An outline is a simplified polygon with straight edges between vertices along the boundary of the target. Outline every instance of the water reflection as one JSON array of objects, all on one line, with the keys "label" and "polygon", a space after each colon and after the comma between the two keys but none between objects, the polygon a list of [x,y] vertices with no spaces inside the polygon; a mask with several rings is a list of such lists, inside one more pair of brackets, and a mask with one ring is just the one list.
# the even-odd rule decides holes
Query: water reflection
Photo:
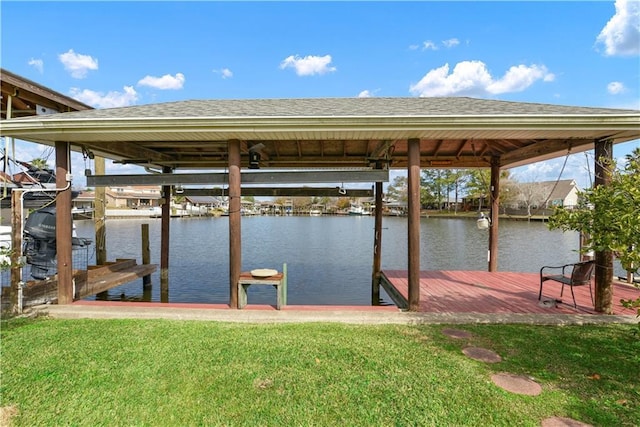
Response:
[{"label": "water reflection", "polygon": [[[275,217],[258,216],[242,218],[242,271],[258,268],[273,268],[280,271],[284,262],[288,267],[288,303],[293,304],[318,304],[370,305],[374,218],[365,216]],[[228,218],[223,218],[171,219],[170,234],[169,302],[228,303],[229,293]],[[500,224],[498,266],[501,271],[537,272],[541,265],[555,265],[577,261],[578,233],[547,230],[546,224],[502,220]],[[477,230],[474,220],[464,219],[423,218],[421,224],[421,269],[468,270],[487,270],[488,232]],[[160,249],[160,219],[114,219],[106,222],[108,259],[129,258],[141,259],[141,224],[149,223],[151,262],[159,265]],[[384,217],[383,222],[382,247],[382,269],[407,269],[407,219],[397,217]],[[159,271],[152,276],[152,287],[143,290],[142,279],[113,289],[102,297],[112,299],[160,301]],[[249,304],[275,304],[275,290],[270,287],[251,287],[249,293]],[[90,221],[77,221],[78,235],[93,236],[93,225]],[[381,303],[390,304],[390,298],[381,290]]]}]

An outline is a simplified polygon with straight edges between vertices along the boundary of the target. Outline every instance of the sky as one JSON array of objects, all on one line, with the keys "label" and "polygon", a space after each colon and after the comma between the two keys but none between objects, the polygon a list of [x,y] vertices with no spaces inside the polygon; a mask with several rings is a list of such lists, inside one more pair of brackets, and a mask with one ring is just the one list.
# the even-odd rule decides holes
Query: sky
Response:
[{"label": "sky", "polygon": [[[230,2],[196,1],[84,2],[80,1],[44,2],[2,0],[0,5],[1,67],[99,109],[194,99],[231,99],[332,97],[412,97],[455,96],[579,106],[640,109],[640,0],[592,1],[504,1],[320,2]],[[593,152],[575,154],[565,157],[510,170],[519,182],[576,179],[581,187],[588,187],[593,169]],[[52,166],[56,159],[50,147],[17,141],[15,157],[23,161],[44,157]],[[78,154],[72,155],[73,186],[81,189],[85,184],[81,171],[92,166]],[[614,146],[614,157],[621,158],[640,145],[638,140]],[[107,173],[142,173],[133,166],[107,163]]]}]

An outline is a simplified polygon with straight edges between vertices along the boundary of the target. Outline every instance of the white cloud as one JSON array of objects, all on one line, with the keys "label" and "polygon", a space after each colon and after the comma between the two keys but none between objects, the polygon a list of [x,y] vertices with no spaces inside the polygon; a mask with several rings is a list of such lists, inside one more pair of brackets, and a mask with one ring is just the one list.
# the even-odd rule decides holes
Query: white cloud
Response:
[{"label": "white cloud", "polygon": [[310,55],[302,58],[297,55],[292,55],[283,60],[280,65],[280,69],[294,68],[297,75],[302,76],[307,76],[319,74],[320,75],[336,71],[336,67],[330,66],[332,59],[331,55],[319,56],[314,56]]},{"label": "white cloud", "polygon": [[626,89],[623,83],[615,81],[610,83],[607,86],[607,90],[609,94],[613,94],[614,95],[623,93]]},{"label": "white cloud", "polygon": [[409,89],[412,94],[424,97],[447,96],[481,96],[523,91],[530,86],[537,80],[550,81],[554,80],[554,75],[548,72],[545,66],[534,65],[530,66],[520,65],[511,67],[502,78],[496,80],[492,77],[484,63],[480,61],[464,61],[457,64],[449,74],[449,64],[429,71],[417,84],[411,85]]},{"label": "white cloud", "polygon": [[223,69],[214,69],[213,72],[217,74],[220,74],[222,79],[232,78],[233,77],[233,73],[230,69],[226,68],[221,68]]},{"label": "white cloud", "polygon": [[181,73],[176,73],[176,75],[174,76],[167,74],[161,77],[156,77],[147,75],[142,79],[138,82],[138,85],[152,87],[157,89],[166,90],[175,90],[182,89],[185,81],[185,76]]},{"label": "white cloud", "polygon": [[81,79],[85,78],[89,70],[98,70],[98,60],[88,55],[78,54],[71,49],[68,52],[58,55],[59,60],[61,61],[67,71],[69,71],[73,78]]},{"label": "white cloud", "polygon": [[[431,50],[435,51],[439,49],[439,45],[431,40],[427,40],[422,42],[422,50]],[[456,38],[452,38],[442,41],[441,44],[446,48],[452,48],[460,44],[459,40]],[[420,46],[416,45],[411,45],[410,48],[411,50],[415,50]]]},{"label": "white cloud", "polygon": [[539,66],[534,64],[534,65],[528,67],[524,65],[512,66],[502,78],[494,82],[487,87],[487,91],[492,94],[496,94],[516,92],[520,92],[532,85],[536,81],[541,79],[546,82],[554,81],[554,75],[548,72],[545,66]]},{"label": "white cloud", "polygon": [[138,96],[135,90],[132,86],[124,86],[123,92],[111,91],[105,94],[101,92],[92,91],[87,89],[81,90],[77,88],[71,88],[70,93],[71,97],[79,101],[97,108],[111,108],[122,107],[132,105],[137,101]]},{"label": "white cloud", "polygon": [[28,62],[28,65],[32,66],[37,70],[38,70],[41,75],[43,72],[43,61],[44,60],[31,58]]},{"label": "white cloud", "polygon": [[373,97],[374,95],[372,91],[367,90],[363,90],[358,94],[358,98],[364,98]]},{"label": "white cloud", "polygon": [[437,45],[433,42],[429,40],[423,42],[423,50],[436,50],[438,49]]},{"label": "white cloud", "polygon": [[597,37],[596,42],[605,45],[605,54],[608,56],[631,56],[640,55],[640,2],[636,0],[616,0],[615,5],[616,12],[605,26]]},{"label": "white cloud", "polygon": [[460,43],[458,39],[456,38],[450,38],[452,39],[445,40],[442,42],[445,47],[447,48],[451,48],[456,46]]}]

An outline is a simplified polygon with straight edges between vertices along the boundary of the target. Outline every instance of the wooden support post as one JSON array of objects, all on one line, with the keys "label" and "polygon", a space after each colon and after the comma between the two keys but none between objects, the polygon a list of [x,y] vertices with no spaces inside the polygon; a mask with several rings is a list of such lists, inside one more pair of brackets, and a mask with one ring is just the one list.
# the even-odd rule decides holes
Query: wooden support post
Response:
[{"label": "wooden support post", "polygon": [[498,269],[498,239],[499,207],[500,172],[500,162],[498,157],[493,157],[491,163],[491,172],[490,195],[491,200],[490,211],[489,245],[488,268],[488,272],[496,272]]},{"label": "wooden support post", "polygon": [[[169,303],[169,260],[170,232],[170,213],[171,191],[171,186],[165,184],[162,188],[162,198],[163,202],[161,208],[161,243],[160,266],[160,290],[161,302],[165,303]],[[173,171],[168,167],[163,167],[163,173],[170,173]]]},{"label": "wooden support post", "polygon": [[[104,265],[107,261],[106,238],[106,187],[95,187],[94,202],[94,224],[96,248],[96,265]],[[95,175],[105,175],[105,159],[102,157],[95,157]]]},{"label": "wooden support post", "polygon": [[18,295],[22,280],[22,271],[21,264],[23,237],[21,232],[23,224],[22,217],[22,207],[20,201],[21,191],[13,191],[11,194],[11,224],[13,232],[12,235],[12,251],[10,255],[11,268],[10,273],[11,295],[11,311],[15,314],[21,312],[21,307],[18,306]]},{"label": "wooden support post", "polygon": [[[97,265],[105,265],[107,262],[106,235],[106,188],[102,186],[95,188],[94,199],[94,222],[96,262]],[[102,157],[95,157],[95,175],[105,175],[105,159]],[[98,299],[108,299],[108,291],[104,291],[96,295]]]},{"label": "wooden support post", "polygon": [[[149,228],[149,224],[141,224],[141,238],[142,264],[146,265],[150,264],[150,249]],[[151,285],[151,275],[143,276],[143,287],[147,287]]]},{"label": "wooden support post", "polygon": [[381,182],[375,182],[375,212],[374,235],[373,260],[372,285],[372,305],[376,306],[380,304],[380,283],[381,261],[382,226],[383,190]]},{"label": "wooden support post", "polygon": [[229,256],[230,268],[229,266],[230,291],[229,304],[231,308],[238,308],[238,283],[241,271],[241,142],[237,140],[230,140],[228,143],[229,161],[229,227]]},{"label": "wooden support post", "polygon": [[70,145],[68,142],[58,141],[55,144],[56,162],[56,184],[57,188],[67,188],[58,192],[56,196],[56,239],[57,261],[58,295],[58,304],[62,305],[72,303],[74,298],[72,250],[72,216],[71,211],[72,207],[71,186],[71,182],[67,180],[67,175],[71,173],[70,160]]},{"label": "wooden support post", "polygon": [[420,304],[420,139],[415,138],[408,140],[408,300],[410,311],[418,311]]},{"label": "wooden support post", "polygon": [[[613,293],[612,280],[613,282],[613,255],[611,251],[596,251],[595,256],[596,263],[595,270],[595,311],[602,313],[611,314],[613,311],[612,305]],[[609,185],[611,181],[610,169],[613,165],[613,153],[611,140],[595,140],[595,178],[594,183],[595,187]],[[611,206],[606,206],[596,205],[594,207],[596,215],[599,210],[611,209]]]}]

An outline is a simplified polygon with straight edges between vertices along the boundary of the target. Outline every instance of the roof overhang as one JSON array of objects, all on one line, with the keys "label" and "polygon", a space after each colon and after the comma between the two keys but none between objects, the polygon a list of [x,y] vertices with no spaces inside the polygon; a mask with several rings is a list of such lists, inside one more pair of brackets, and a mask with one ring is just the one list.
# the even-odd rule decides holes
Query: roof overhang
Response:
[{"label": "roof overhang", "polygon": [[[610,140],[615,144],[640,138],[640,111],[558,106],[460,98],[369,98],[319,99],[301,100],[229,100],[191,101],[10,119],[2,122],[2,135],[49,145],[59,141],[69,142],[76,150],[84,149],[121,162],[175,169],[221,169],[228,165],[228,141],[240,140],[245,161],[252,150],[260,151],[262,168],[328,168],[351,167],[406,167],[409,139],[420,139],[421,166],[459,168],[488,167],[496,158],[502,167],[513,167],[591,149],[596,140]],[[450,103],[456,106],[446,111]],[[264,106],[271,102],[271,110]]]}]

